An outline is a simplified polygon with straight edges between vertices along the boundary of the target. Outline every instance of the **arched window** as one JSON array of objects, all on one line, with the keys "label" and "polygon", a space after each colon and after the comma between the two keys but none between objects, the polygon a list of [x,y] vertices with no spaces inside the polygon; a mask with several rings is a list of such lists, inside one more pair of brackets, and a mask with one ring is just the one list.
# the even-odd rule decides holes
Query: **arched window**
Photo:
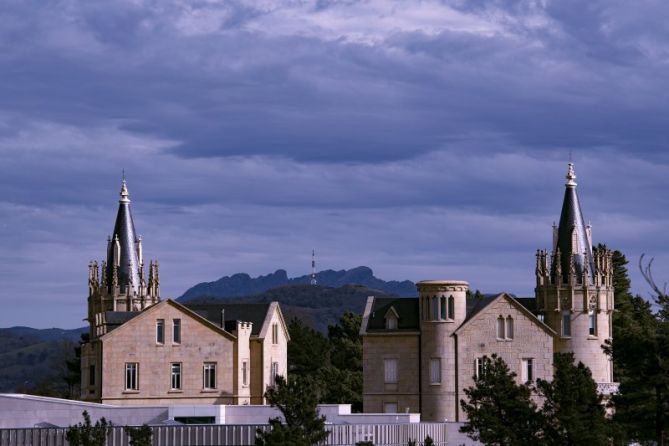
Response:
[{"label": "arched window", "polygon": [[512,317],[508,316],[506,319],[506,339],[511,341],[514,337],[514,322]]},{"label": "arched window", "polygon": [[454,298],[453,296],[449,296],[448,301],[448,318],[450,319],[454,319],[455,315],[455,311]]},{"label": "arched window", "polygon": [[392,330],[397,329],[398,323],[397,317],[393,314],[388,314],[386,317],[386,329]]},{"label": "arched window", "polygon": [[496,332],[497,339],[503,340],[505,336],[505,322],[503,316],[500,315],[497,319]]},{"label": "arched window", "polygon": [[438,320],[439,318],[439,304],[438,299],[435,295],[431,298],[432,306],[432,320]]},{"label": "arched window", "polygon": [[447,309],[446,298],[442,296],[440,299],[441,315],[441,319],[443,320],[447,319]]}]

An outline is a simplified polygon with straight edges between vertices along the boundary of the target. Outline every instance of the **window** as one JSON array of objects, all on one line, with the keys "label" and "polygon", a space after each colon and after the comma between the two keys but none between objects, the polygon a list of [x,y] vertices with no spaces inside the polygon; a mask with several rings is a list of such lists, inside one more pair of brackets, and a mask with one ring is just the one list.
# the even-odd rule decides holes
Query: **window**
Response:
[{"label": "window", "polygon": [[395,402],[385,402],[383,408],[384,413],[398,413],[398,404]]},{"label": "window", "polygon": [[441,315],[441,319],[445,320],[446,318],[447,320],[447,304],[445,296],[440,298]]},{"label": "window", "polygon": [[397,318],[393,314],[389,314],[386,319],[386,329],[392,330],[397,329],[398,322]]},{"label": "window", "polygon": [[94,386],[95,384],[95,365],[89,365],[89,384],[90,386]]},{"label": "window", "polygon": [[278,374],[278,362],[272,362],[271,366],[271,370],[270,381],[271,386],[274,386],[276,382],[276,377]]},{"label": "window", "polygon": [[181,320],[179,319],[173,319],[173,343],[177,344],[181,343]]},{"label": "window", "polygon": [[272,326],[272,344],[278,344],[278,324],[276,323],[275,322]]},{"label": "window", "polygon": [[397,372],[397,359],[384,359],[384,383],[388,384],[397,383],[398,379]]},{"label": "window", "polygon": [[138,363],[125,363],[125,390],[138,390]]},{"label": "window", "polygon": [[570,337],[571,335],[571,316],[569,311],[563,311],[562,316],[562,336],[565,337]]},{"label": "window", "polygon": [[508,316],[506,319],[506,339],[511,341],[514,337],[514,322],[512,317]]},{"label": "window", "polygon": [[497,335],[497,339],[503,340],[505,335],[505,322],[503,316],[500,315],[497,319],[497,331],[496,329]]},{"label": "window", "polygon": [[545,317],[544,313],[539,313],[538,312],[537,317],[541,322],[545,322]]},{"label": "window", "polygon": [[453,296],[449,296],[448,301],[448,318],[450,319],[454,319],[455,315],[454,301],[454,297]]},{"label": "window", "polygon": [[164,319],[158,319],[156,323],[156,342],[160,344],[164,344]]},{"label": "window", "polygon": [[431,358],[430,367],[430,384],[441,384],[441,362],[440,358]]},{"label": "window", "polygon": [[475,379],[479,379],[484,375],[485,371],[485,362],[484,358],[476,358],[475,361]]},{"label": "window", "polygon": [[533,358],[526,358],[522,360],[521,379],[523,383],[531,382],[534,380],[533,367]]},{"label": "window", "polygon": [[203,389],[216,389],[216,363],[204,363],[203,370]]},{"label": "window", "polygon": [[245,359],[242,363],[242,384],[243,386],[247,386],[248,384],[248,363]]},{"label": "window", "polygon": [[171,363],[171,390],[181,390],[182,381],[181,383],[182,363]]},{"label": "window", "polygon": [[439,304],[438,300],[436,296],[431,297],[432,307],[432,320],[438,320],[439,318]]},{"label": "window", "polygon": [[589,310],[588,317],[589,315],[589,335],[594,336],[596,336],[597,332],[596,327],[597,324],[596,319],[596,314],[594,310]]}]

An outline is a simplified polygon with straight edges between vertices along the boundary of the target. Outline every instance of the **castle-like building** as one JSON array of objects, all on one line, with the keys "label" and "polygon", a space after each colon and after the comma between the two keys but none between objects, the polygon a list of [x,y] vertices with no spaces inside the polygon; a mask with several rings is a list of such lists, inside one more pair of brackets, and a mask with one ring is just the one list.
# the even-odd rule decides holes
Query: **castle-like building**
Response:
[{"label": "castle-like building", "polygon": [[364,311],[361,332],[363,339],[363,405],[365,412],[420,412],[424,421],[463,421],[465,416],[458,401],[465,398],[464,389],[474,385],[475,377],[484,372],[482,357],[496,354],[503,359],[521,382],[552,378],[554,352],[572,352],[576,360],[589,367],[600,393],[608,395],[618,388],[613,382],[612,363],[601,347],[611,336],[611,320],[614,307],[611,251],[593,249],[591,226],[585,224],[576,189],[576,175],[570,162],[559,225],[553,227],[553,251],[538,250],[536,254],[536,285],[534,298],[517,298],[505,293],[489,298],[477,299],[467,298],[468,282],[449,280],[422,281],[417,284],[419,298],[369,298]]},{"label": "castle-like building", "polygon": [[82,345],[81,364],[81,399],[88,401],[117,404],[160,405],[171,404],[263,404],[265,389],[273,383],[276,375],[286,375],[288,331],[278,303],[258,304],[181,304],[173,300],[161,300],[158,261],[151,261],[145,270],[142,240],[136,232],[131,212],[128,191],[125,178],[122,183],[118,210],[113,232],[107,241],[106,262],[90,262],[88,278],[88,303],[89,341]]}]

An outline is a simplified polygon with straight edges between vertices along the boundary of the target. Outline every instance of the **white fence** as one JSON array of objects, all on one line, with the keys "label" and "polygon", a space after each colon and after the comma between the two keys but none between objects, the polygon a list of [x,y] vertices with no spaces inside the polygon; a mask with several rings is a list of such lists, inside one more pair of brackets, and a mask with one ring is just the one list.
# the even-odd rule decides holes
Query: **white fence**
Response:
[{"label": "white fence", "polygon": [[[442,446],[447,444],[447,426],[443,423],[412,423],[408,424],[370,424],[326,425],[330,435],[323,445],[334,446],[354,446],[357,442],[370,441],[376,446],[407,446],[410,440],[415,440],[417,445],[421,445],[428,435],[433,439],[435,445]],[[153,434],[152,443],[156,446],[210,446],[215,445],[238,446],[254,446],[257,429],[267,430],[270,425],[183,425],[181,426],[151,426]],[[65,439],[66,428],[24,428],[22,429],[0,429],[0,446],[67,446],[68,442]],[[111,428],[107,441],[107,446],[129,446],[129,439],[123,427],[117,426]]]}]

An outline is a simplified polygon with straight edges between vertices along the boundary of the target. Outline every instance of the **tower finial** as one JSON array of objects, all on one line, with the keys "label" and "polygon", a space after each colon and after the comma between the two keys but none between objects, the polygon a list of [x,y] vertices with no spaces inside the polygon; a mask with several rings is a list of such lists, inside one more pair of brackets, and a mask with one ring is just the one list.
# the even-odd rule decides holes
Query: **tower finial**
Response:
[{"label": "tower finial", "polygon": [[567,179],[566,186],[570,187],[574,187],[578,184],[575,181],[576,177],[574,169],[574,165],[571,161],[568,165],[568,170],[566,178]]},{"label": "tower finial", "polygon": [[315,251],[316,250],[312,249],[312,268],[310,284],[312,285],[316,285],[317,283],[316,277],[315,262]]},{"label": "tower finial", "polygon": [[126,182],[124,169],[123,171],[122,178],[122,184],[120,193],[120,197],[121,197],[119,201],[121,203],[128,203],[130,202],[129,197],[129,195]]}]

